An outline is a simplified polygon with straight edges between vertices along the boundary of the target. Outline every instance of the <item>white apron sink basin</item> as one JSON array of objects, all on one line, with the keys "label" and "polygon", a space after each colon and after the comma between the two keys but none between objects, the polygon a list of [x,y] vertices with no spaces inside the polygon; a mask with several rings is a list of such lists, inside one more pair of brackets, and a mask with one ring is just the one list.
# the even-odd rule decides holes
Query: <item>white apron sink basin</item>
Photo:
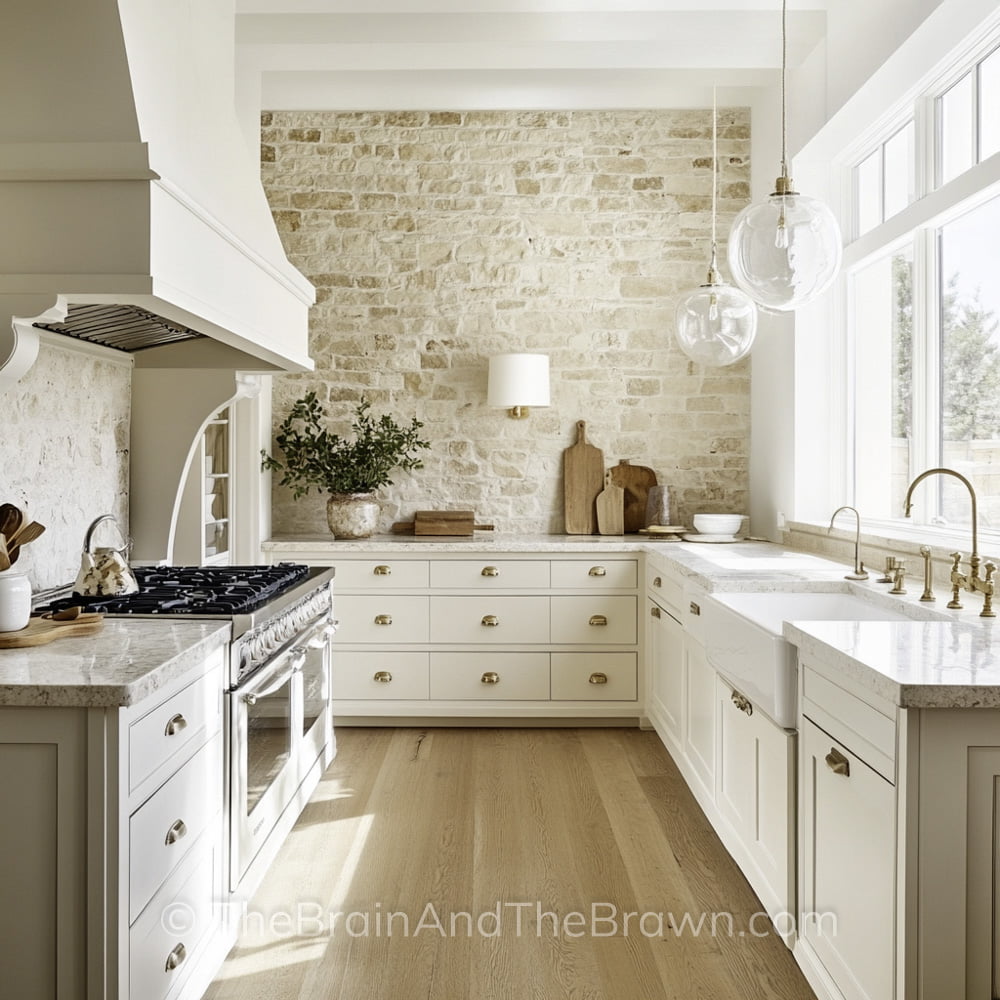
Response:
[{"label": "white apron sink basin", "polygon": [[847,592],[821,592],[716,593],[705,596],[701,608],[706,656],[716,669],[783,728],[796,728],[797,675],[794,648],[781,636],[785,621],[891,621],[912,618],[904,610],[885,607]]}]

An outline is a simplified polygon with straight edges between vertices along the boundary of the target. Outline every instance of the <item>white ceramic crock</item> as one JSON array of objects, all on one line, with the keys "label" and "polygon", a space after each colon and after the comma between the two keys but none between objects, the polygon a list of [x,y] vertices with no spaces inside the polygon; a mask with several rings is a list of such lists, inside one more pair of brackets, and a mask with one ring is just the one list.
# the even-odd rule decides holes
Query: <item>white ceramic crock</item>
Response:
[{"label": "white ceramic crock", "polygon": [[11,632],[20,630],[28,626],[31,610],[31,588],[27,576],[23,573],[10,570],[0,572],[0,632]]}]

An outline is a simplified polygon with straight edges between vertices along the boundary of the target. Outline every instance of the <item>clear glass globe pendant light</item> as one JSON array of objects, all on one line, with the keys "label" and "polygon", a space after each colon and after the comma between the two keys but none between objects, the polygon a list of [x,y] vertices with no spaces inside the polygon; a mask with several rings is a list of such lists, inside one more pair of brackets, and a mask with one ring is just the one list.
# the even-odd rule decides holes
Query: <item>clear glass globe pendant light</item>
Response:
[{"label": "clear glass globe pendant light", "polygon": [[787,0],[782,2],[781,129],[782,133],[781,176],[777,178],[774,191],[764,203],[746,206],[734,221],[728,240],[728,262],[734,282],[762,307],[777,311],[790,311],[816,298],[832,284],[840,268],[842,249],[841,233],[834,215],[824,203],[797,193],[788,174],[786,122]]},{"label": "clear glass globe pendant light", "polygon": [[676,339],[683,352],[694,361],[704,366],[721,367],[738,362],[750,352],[756,332],[757,311],[753,301],[743,292],[721,281],[717,267],[717,251],[716,230],[718,172],[717,129],[717,109],[713,89],[713,145],[712,232],[711,255],[706,283],[686,294],[677,303],[675,315]]}]

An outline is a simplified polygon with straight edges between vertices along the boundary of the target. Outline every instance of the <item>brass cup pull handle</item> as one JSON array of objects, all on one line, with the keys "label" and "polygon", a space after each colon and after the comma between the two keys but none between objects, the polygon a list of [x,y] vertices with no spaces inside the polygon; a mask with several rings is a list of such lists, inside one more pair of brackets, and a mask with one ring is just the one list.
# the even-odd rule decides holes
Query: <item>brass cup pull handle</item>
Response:
[{"label": "brass cup pull handle", "polygon": [[481,571],[481,577],[499,577],[499,569],[495,566],[485,566]]},{"label": "brass cup pull handle", "polygon": [[481,625],[487,627],[495,627],[500,624],[497,616],[493,615],[485,615],[481,620]]},{"label": "brass cup pull handle", "polygon": [[499,683],[500,679],[499,674],[495,672],[490,671],[482,674],[481,683],[485,685],[495,685]]},{"label": "brass cup pull handle", "polygon": [[692,615],[696,616],[700,616],[701,611],[700,607],[697,603],[692,601],[693,602],[689,602],[689,610]]},{"label": "brass cup pull handle", "polygon": [[603,577],[607,575],[606,567],[597,565],[590,568],[588,575],[592,577]]},{"label": "brass cup pull handle", "polygon": [[187,827],[183,820],[178,819],[168,829],[164,841],[166,845],[171,845],[182,839],[187,833]]},{"label": "brass cup pull handle", "polygon": [[846,777],[850,777],[850,763],[848,758],[835,748],[831,748],[830,752],[826,755],[825,760],[826,764],[834,773],[842,775]]},{"label": "brass cup pull handle", "polygon": [[380,614],[374,617],[374,624],[378,626],[391,626],[393,621],[392,616],[387,614]]},{"label": "brass cup pull handle", "polygon": [[602,672],[593,672],[589,678],[589,683],[595,685],[603,685],[608,683],[608,678],[606,674]]},{"label": "brass cup pull handle", "polygon": [[180,966],[186,958],[186,946],[180,941],[171,951],[166,958],[165,967],[165,972],[171,972]]},{"label": "brass cup pull handle", "polygon": [[661,618],[661,609],[654,605],[650,610],[651,616],[658,619]]},{"label": "brass cup pull handle", "polygon": [[373,575],[380,576],[387,576],[391,575],[391,567],[387,565],[376,565],[373,570]]},{"label": "brass cup pull handle", "polygon": [[176,735],[187,728],[188,723],[183,714],[177,713],[170,718],[166,724],[164,731],[164,736],[171,736]]},{"label": "brass cup pull handle", "polygon": [[602,627],[608,625],[608,620],[605,615],[595,614],[590,617],[589,622],[590,626]]},{"label": "brass cup pull handle", "polygon": [[752,704],[747,698],[737,691],[733,691],[731,695],[731,700],[735,707],[747,714],[748,716],[752,716],[753,712],[753,708]]},{"label": "brass cup pull handle", "polygon": [[389,671],[379,670],[373,676],[373,680],[378,683],[389,683],[393,680],[392,675]]},{"label": "brass cup pull handle", "polygon": [[652,584],[655,587],[662,587],[662,578],[658,576],[653,579]]}]

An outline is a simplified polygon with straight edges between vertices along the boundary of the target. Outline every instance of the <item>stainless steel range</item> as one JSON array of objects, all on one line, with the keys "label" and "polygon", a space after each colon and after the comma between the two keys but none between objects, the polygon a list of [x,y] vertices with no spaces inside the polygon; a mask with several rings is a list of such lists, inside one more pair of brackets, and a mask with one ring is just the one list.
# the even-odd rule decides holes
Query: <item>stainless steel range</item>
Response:
[{"label": "stainless steel range", "polygon": [[60,610],[77,604],[113,616],[156,618],[190,617],[228,620],[232,628],[226,701],[228,804],[230,831],[230,888],[242,894],[251,892],[336,751],[331,712],[330,641],[337,625],[333,620],[333,569],[285,563],[272,566],[136,567],[139,593],[126,595],[62,598],[37,611]]}]

